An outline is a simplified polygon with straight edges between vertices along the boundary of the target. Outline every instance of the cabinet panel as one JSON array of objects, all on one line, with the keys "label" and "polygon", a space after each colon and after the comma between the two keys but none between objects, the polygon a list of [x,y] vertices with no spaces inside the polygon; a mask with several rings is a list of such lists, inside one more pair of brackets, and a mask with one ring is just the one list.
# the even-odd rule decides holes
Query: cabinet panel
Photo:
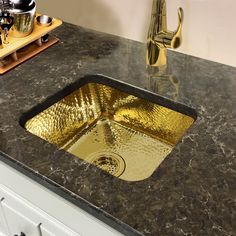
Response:
[{"label": "cabinet panel", "polygon": [[[3,197],[6,199],[12,199],[12,203],[16,203],[13,208],[27,217],[32,220],[40,219],[40,222],[50,233],[54,231],[48,226],[48,221],[45,219],[49,219],[54,222],[70,230],[69,236],[75,235],[86,236],[120,236],[124,235],[117,231],[76,206],[47,189],[43,187],[39,184],[0,161],[0,198]],[[14,236],[8,234],[6,236]],[[24,207],[19,207],[19,205]],[[67,236],[67,234],[62,235]]]},{"label": "cabinet panel", "polygon": [[10,233],[10,236],[18,235],[22,232],[27,236],[83,236],[71,230],[65,225],[41,210],[36,207],[24,199],[22,198],[12,191],[0,185],[0,196],[4,196],[3,200],[0,203],[0,207],[2,207],[3,215],[7,222]]},{"label": "cabinet panel", "polygon": [[63,230],[63,228],[58,226],[59,225],[54,225],[53,227],[48,225],[42,225],[44,224],[40,225],[40,229],[41,229],[42,236],[83,236],[81,235],[80,235],[74,232],[68,230],[64,228]]},{"label": "cabinet panel", "polygon": [[2,207],[4,214],[5,215],[9,231],[10,231],[10,235],[20,235],[21,231],[22,232],[27,236],[27,235],[32,236],[41,236],[40,232],[39,223],[34,222],[28,218],[11,207],[6,201],[7,200],[3,200],[2,203]]},{"label": "cabinet panel", "polygon": [[3,213],[3,211],[1,203],[1,202],[5,199],[1,197],[1,193],[0,196],[0,236],[8,236],[9,234],[7,228],[5,219]]},{"label": "cabinet panel", "polygon": [[42,236],[56,236],[56,235],[52,233],[52,232],[47,229],[46,229],[42,226],[40,226]]}]

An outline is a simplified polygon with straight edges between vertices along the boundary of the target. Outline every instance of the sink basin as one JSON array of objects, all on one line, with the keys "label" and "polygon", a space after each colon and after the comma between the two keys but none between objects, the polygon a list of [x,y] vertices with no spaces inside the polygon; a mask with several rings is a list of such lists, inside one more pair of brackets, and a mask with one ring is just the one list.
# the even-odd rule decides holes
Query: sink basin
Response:
[{"label": "sink basin", "polygon": [[152,174],[174,147],[193,123],[196,118],[196,112],[191,108],[174,102],[147,91],[101,75],[95,75],[93,76],[86,76],[49,99],[25,114],[22,118],[22,125],[31,133],[51,143],[56,145],[59,149],[63,149],[77,157],[95,165],[114,176],[127,181],[138,181],[143,180],[151,176]]}]

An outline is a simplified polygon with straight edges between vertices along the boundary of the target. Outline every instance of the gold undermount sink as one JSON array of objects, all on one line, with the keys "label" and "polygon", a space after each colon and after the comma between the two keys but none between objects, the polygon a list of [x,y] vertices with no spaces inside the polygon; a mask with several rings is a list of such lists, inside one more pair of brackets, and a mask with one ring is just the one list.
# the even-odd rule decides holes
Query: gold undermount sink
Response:
[{"label": "gold undermount sink", "polygon": [[154,171],[171,151],[184,134],[193,123],[196,118],[196,112],[191,108],[174,102],[147,91],[115,80],[101,75],[96,75],[92,76],[86,76],[62,91],[24,115],[23,124],[26,129],[33,134],[82,159],[123,180],[130,181],[138,181],[143,180],[151,176]]}]

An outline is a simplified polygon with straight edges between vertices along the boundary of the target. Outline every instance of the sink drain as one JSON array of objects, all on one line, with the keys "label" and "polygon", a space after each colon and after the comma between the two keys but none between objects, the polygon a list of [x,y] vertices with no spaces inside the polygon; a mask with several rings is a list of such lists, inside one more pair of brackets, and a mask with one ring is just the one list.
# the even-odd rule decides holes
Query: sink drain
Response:
[{"label": "sink drain", "polygon": [[87,159],[88,161],[98,167],[114,176],[119,177],[125,170],[125,163],[122,157],[114,153],[94,153]]}]

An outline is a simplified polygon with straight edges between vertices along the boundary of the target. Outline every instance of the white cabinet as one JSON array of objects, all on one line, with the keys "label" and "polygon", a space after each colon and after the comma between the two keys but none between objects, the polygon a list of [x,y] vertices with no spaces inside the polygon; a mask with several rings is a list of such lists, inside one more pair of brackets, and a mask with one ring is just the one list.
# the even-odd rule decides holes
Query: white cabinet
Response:
[{"label": "white cabinet", "polygon": [[82,236],[82,234],[79,234],[73,231],[64,225],[60,223],[55,219],[50,216],[46,215],[45,214],[42,220],[42,222],[40,225],[41,235],[44,236],[78,236]]},{"label": "white cabinet", "polygon": [[5,232],[4,232],[6,236],[20,236],[21,234],[27,236],[81,236],[64,225],[58,221],[19,196],[4,186],[0,185],[0,207],[1,223],[0,227],[6,228]]},{"label": "white cabinet", "polygon": [[[13,215],[30,222],[33,226],[39,226],[40,236],[121,236],[123,235],[103,222],[56,194],[4,163],[0,161],[0,200],[3,199],[0,205],[0,236],[13,236],[12,232],[19,230],[17,233],[18,235],[26,229],[22,227],[15,229],[9,233],[9,231],[6,225],[6,217],[2,214],[11,215],[8,220],[10,225],[10,219]],[[15,211],[10,213],[8,211],[13,209]],[[32,234],[28,235],[25,236],[32,236]]]},{"label": "white cabinet", "polygon": [[7,200],[4,200],[1,202],[2,206],[3,212],[6,218],[8,228],[10,236],[11,235],[18,235],[20,236],[21,233],[23,233],[27,236],[27,235],[34,236],[41,236],[39,225],[40,223],[35,222],[11,207],[7,202]]},{"label": "white cabinet", "polygon": [[80,233],[80,235],[68,229],[60,227],[60,226],[53,223],[52,224],[46,223],[48,224],[41,224],[40,227],[42,236],[66,236],[64,235],[73,236],[82,236]]},{"label": "white cabinet", "polygon": [[[2,207],[0,203],[0,205],[0,236],[6,236],[8,233],[6,222],[4,217]],[[4,199],[3,198],[2,199],[0,195],[0,202]]]}]

